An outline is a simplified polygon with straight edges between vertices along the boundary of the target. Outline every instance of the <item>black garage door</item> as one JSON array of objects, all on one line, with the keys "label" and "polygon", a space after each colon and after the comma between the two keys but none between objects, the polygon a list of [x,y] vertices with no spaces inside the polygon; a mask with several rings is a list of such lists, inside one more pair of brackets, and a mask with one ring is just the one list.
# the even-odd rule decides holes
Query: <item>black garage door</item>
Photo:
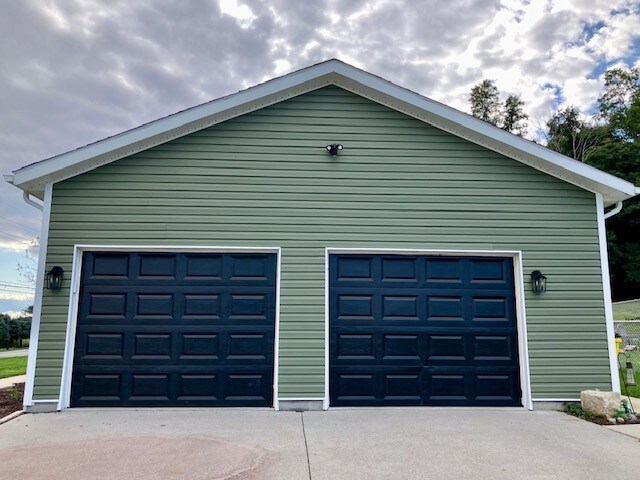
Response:
[{"label": "black garage door", "polygon": [[330,255],[330,402],[334,406],[375,405],[521,405],[513,271],[512,258],[385,255]]},{"label": "black garage door", "polygon": [[276,286],[276,254],[140,253],[96,252],[84,253],[72,382],[71,406],[272,406]]}]

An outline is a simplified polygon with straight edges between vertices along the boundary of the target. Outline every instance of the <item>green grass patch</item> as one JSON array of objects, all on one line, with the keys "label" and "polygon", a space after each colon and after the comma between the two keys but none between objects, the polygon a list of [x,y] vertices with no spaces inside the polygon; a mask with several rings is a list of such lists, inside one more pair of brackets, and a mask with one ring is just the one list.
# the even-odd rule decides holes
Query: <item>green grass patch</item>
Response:
[{"label": "green grass patch", "polygon": [[626,379],[626,371],[621,372],[620,378],[621,386],[621,394],[640,398],[640,366],[638,363],[634,363],[634,374],[636,386],[625,387],[624,383],[624,379],[622,376],[624,374]]},{"label": "green grass patch", "polygon": [[614,320],[618,321],[623,320],[636,320],[640,319],[640,299],[631,301],[623,302],[613,303],[613,312]]},{"label": "green grass patch", "polygon": [[5,378],[20,375],[26,374],[27,362],[27,355],[18,357],[0,358],[0,378]]}]

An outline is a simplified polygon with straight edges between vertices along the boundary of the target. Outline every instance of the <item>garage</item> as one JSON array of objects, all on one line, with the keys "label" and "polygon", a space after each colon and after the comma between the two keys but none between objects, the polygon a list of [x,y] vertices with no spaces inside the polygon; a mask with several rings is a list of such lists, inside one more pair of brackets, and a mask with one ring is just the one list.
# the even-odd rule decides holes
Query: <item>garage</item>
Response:
[{"label": "garage", "polygon": [[331,254],[329,258],[329,374],[330,406],[442,405],[449,406],[514,406],[522,404],[518,355],[518,340],[513,257],[476,257],[385,254]]},{"label": "garage", "polygon": [[274,339],[276,311],[277,255],[273,253],[236,253],[87,251],[83,253],[71,390],[71,406],[271,406],[273,402]]}]

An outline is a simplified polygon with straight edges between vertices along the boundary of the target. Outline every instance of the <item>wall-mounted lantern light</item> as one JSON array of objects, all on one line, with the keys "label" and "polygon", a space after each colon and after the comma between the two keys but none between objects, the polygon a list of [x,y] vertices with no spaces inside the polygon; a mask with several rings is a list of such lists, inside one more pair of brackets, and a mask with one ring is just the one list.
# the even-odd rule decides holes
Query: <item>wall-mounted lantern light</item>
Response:
[{"label": "wall-mounted lantern light", "polygon": [[542,293],[546,292],[546,285],[547,277],[542,274],[539,270],[531,272],[532,291],[536,293]]},{"label": "wall-mounted lantern light", "polygon": [[54,266],[50,271],[46,272],[46,288],[52,290],[61,290],[62,281],[64,270],[59,266]]},{"label": "wall-mounted lantern light", "polygon": [[343,150],[343,145],[339,144],[331,144],[326,146],[327,151],[329,152],[331,156],[337,156],[339,151]]}]

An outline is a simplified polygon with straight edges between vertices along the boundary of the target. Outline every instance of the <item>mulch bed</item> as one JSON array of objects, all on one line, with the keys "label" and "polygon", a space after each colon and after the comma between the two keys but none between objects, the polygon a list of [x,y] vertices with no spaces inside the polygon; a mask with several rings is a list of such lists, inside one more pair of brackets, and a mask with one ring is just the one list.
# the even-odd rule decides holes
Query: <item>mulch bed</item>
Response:
[{"label": "mulch bed", "polygon": [[586,412],[568,411],[565,406],[565,413],[599,425],[604,425],[608,426],[615,425],[640,424],[640,412],[636,412],[637,419],[633,421],[627,418],[624,423],[620,423],[612,424],[606,417],[595,415],[590,414]]},{"label": "mulch bed", "polygon": [[24,383],[22,383],[8,388],[0,389],[0,418],[8,415],[12,413],[23,409],[23,403]]}]

